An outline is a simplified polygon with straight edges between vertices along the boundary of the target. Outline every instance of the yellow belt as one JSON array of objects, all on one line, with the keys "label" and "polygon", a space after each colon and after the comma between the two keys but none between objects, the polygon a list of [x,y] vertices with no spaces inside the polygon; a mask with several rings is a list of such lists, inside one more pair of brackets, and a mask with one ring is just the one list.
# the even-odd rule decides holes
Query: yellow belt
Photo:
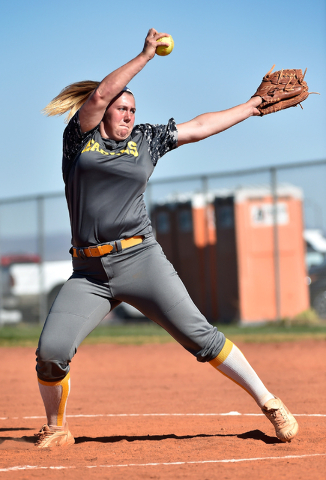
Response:
[{"label": "yellow belt", "polygon": [[84,248],[72,247],[72,255],[76,258],[85,256],[88,257],[100,257],[107,254],[119,251],[123,249],[128,248],[134,246],[143,242],[144,236],[135,236],[130,238],[120,240],[110,243],[102,245],[92,246]]}]

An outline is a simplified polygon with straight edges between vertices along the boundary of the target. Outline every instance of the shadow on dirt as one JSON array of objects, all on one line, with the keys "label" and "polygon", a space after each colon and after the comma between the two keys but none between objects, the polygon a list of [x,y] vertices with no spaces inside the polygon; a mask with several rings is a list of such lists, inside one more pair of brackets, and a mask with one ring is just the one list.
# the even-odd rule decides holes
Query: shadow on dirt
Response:
[{"label": "shadow on dirt", "polygon": [[[240,434],[208,434],[186,435],[177,435],[173,434],[161,435],[131,436],[124,435],[118,436],[92,437],[83,436],[75,438],[75,444],[81,444],[89,442],[110,443],[115,443],[123,441],[131,442],[138,441],[160,441],[168,439],[184,440],[198,438],[220,438],[235,437],[244,440],[256,440],[264,442],[266,444],[283,443],[275,437],[271,437],[258,430],[254,430]],[[0,437],[0,445],[7,441],[12,441],[20,443],[35,443],[35,435],[31,436],[13,437]],[[11,431],[32,430],[28,428],[14,428],[10,429],[1,429],[1,431]]]},{"label": "shadow on dirt", "polygon": [[246,440],[247,439],[252,439],[261,441],[265,443],[265,444],[269,444],[284,443],[276,437],[271,437],[265,434],[259,430],[253,430],[236,436],[238,437],[238,438]]},{"label": "shadow on dirt", "polygon": [[12,441],[18,443],[30,443],[34,444],[35,442],[35,437],[27,437],[25,436],[20,438],[8,437],[0,437],[0,445],[7,441]]},{"label": "shadow on dirt", "polygon": [[[0,445],[7,441],[11,441],[19,443],[35,443],[35,437],[34,435],[32,436],[12,437],[0,437]],[[35,430],[32,428],[21,427],[13,428],[8,428],[4,427],[6,428],[0,428],[0,432],[7,432],[24,431]]]},{"label": "shadow on dirt", "polygon": [[19,431],[34,430],[33,428],[0,428],[0,432]]},{"label": "shadow on dirt", "polygon": [[211,435],[206,434],[190,435],[182,435],[169,434],[165,435],[157,435],[135,436],[121,436],[99,437],[81,437],[75,438],[75,443],[78,444],[88,442],[113,443],[124,441],[132,442],[137,441],[159,441],[169,439],[183,440],[187,439],[200,438],[223,437],[236,437],[236,434],[224,435],[219,434]]},{"label": "shadow on dirt", "polygon": [[174,434],[160,435],[134,436],[118,436],[96,437],[88,437],[84,436],[75,438],[75,444],[81,444],[87,442],[114,443],[120,442],[124,440],[128,442],[141,441],[160,441],[168,439],[172,439],[181,440],[199,438],[214,438],[235,437],[246,440],[251,439],[263,441],[266,445],[267,444],[283,443],[275,437],[270,437],[259,430],[255,430],[241,434],[215,434],[211,435],[207,434],[189,435],[183,435],[179,436]]}]

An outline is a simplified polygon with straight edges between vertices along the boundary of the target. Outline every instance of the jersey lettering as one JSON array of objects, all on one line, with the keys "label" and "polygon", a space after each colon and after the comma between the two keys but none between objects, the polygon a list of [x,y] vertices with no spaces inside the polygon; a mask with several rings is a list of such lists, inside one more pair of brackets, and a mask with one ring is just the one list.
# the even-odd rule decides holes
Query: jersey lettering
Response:
[{"label": "jersey lettering", "polygon": [[102,149],[100,149],[100,147],[99,143],[94,141],[94,139],[91,139],[84,148],[81,153],[87,152],[90,151],[96,151],[102,154],[107,156],[110,155],[115,155],[119,156],[124,153],[128,155],[133,155],[134,157],[138,157],[138,153],[137,146],[136,142],[132,141],[128,141],[128,146],[129,148],[122,150],[118,152],[108,152]]},{"label": "jersey lettering", "polygon": [[109,155],[109,152],[107,152],[102,149],[99,150],[100,153],[105,155]]},{"label": "jersey lettering", "polygon": [[91,149],[89,150],[91,151],[95,151],[99,152],[100,150],[99,146],[100,147],[98,142],[95,142]]},{"label": "jersey lettering", "polygon": [[94,143],[94,140],[90,140],[86,146],[82,151],[81,153],[83,153],[89,151],[91,148],[91,144]]},{"label": "jersey lettering", "polygon": [[131,141],[129,141],[128,144],[128,146],[130,150],[130,154],[135,155],[133,156],[138,157],[137,144],[135,142]]}]

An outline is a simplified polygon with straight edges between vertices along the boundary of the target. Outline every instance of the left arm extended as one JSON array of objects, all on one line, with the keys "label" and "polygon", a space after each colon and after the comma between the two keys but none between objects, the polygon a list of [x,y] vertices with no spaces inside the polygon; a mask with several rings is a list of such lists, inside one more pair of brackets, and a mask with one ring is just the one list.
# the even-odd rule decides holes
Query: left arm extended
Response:
[{"label": "left arm extended", "polygon": [[260,115],[260,112],[256,108],[262,101],[261,97],[254,97],[245,103],[223,111],[202,114],[187,122],[177,125],[178,133],[178,146],[190,143],[194,143],[221,132],[252,116]]}]

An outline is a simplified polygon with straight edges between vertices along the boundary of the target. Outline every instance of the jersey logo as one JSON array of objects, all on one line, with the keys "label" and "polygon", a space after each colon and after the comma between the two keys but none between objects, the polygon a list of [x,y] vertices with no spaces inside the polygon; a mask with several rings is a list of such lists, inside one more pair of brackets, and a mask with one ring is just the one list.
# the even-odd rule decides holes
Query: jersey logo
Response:
[{"label": "jersey logo", "polygon": [[135,142],[131,141],[128,142],[128,148],[121,150],[117,152],[108,152],[100,148],[100,146],[98,142],[97,141],[96,143],[94,139],[91,139],[84,148],[81,153],[87,152],[90,151],[96,151],[104,155],[109,156],[109,155],[114,156],[118,156],[122,154],[133,155],[134,157],[138,157],[138,154],[137,145]]}]

